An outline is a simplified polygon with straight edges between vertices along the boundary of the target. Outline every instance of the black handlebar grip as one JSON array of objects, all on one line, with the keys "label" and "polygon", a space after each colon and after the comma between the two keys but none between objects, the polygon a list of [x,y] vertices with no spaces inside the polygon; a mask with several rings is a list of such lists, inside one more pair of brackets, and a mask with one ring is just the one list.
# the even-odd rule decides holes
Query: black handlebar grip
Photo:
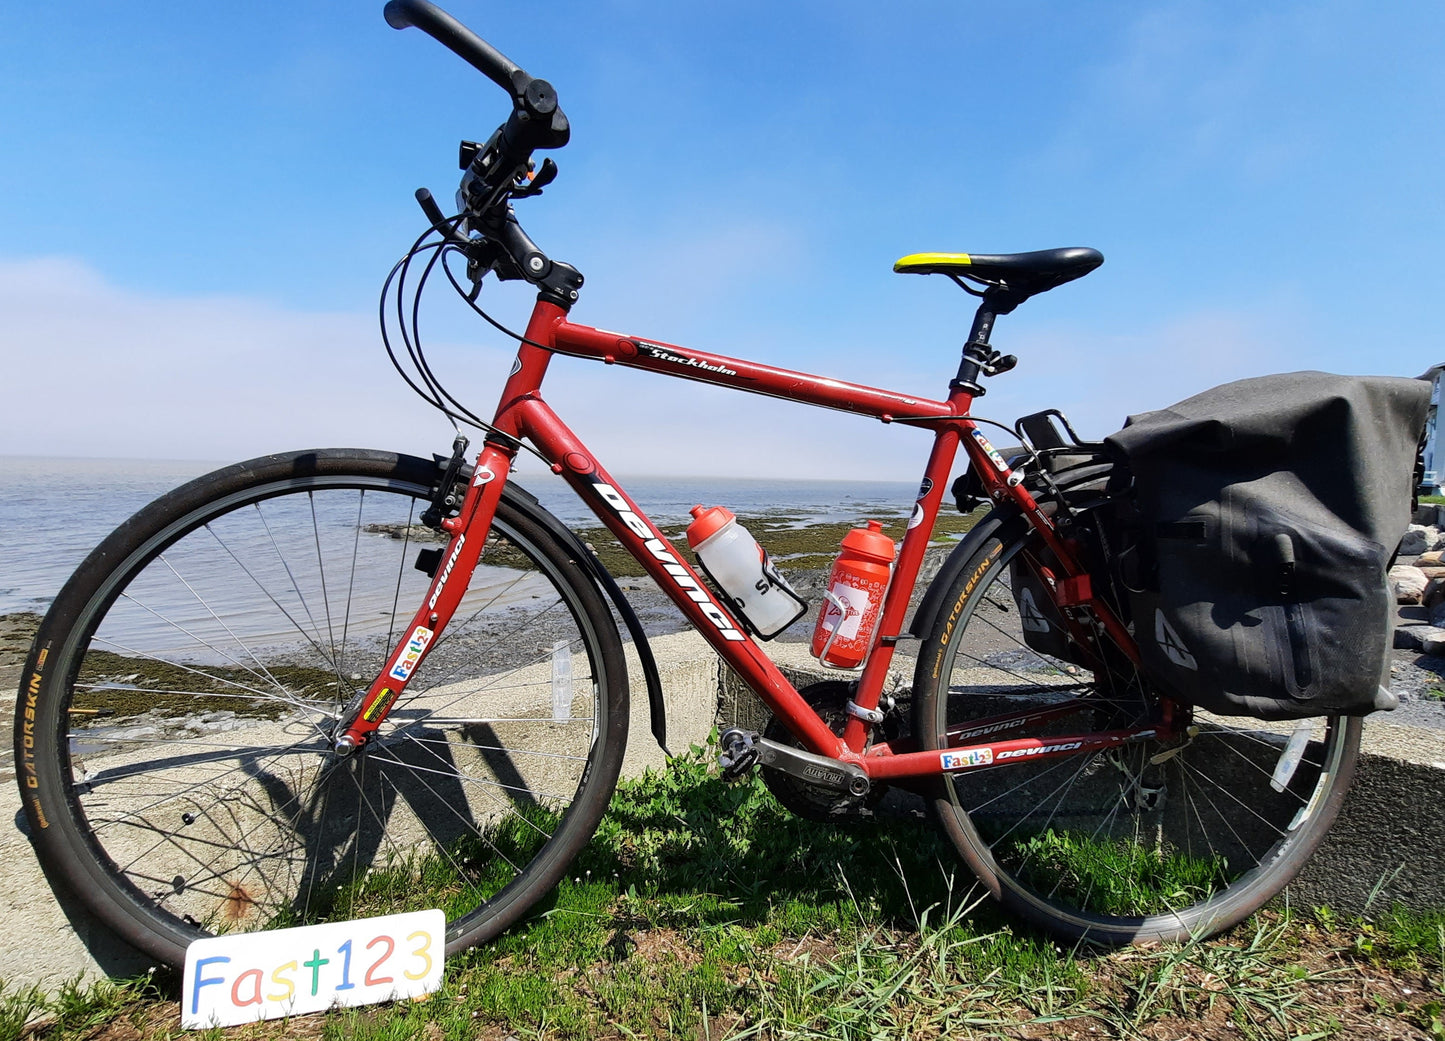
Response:
[{"label": "black handlebar grip", "polygon": [[451,50],[508,92],[514,98],[520,98],[533,80],[513,62],[449,14],[426,0],[387,0],[383,15],[391,27],[398,30],[413,26],[417,27]]}]

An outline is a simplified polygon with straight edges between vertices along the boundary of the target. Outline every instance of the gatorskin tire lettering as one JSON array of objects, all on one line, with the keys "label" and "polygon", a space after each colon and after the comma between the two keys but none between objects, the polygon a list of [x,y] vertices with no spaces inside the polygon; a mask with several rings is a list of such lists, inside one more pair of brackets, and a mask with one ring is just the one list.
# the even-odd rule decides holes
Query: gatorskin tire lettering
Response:
[{"label": "gatorskin tire lettering", "polygon": [[34,747],[34,736],[38,713],[38,704],[44,670],[49,658],[51,645],[48,641],[37,653],[31,675],[26,684],[23,711],[17,704],[17,711],[22,711],[22,761],[20,765],[21,782],[27,793],[25,800],[28,804],[33,821],[43,831],[50,827],[37,791],[40,786]]},{"label": "gatorskin tire lettering", "polygon": [[940,674],[945,651],[950,641],[955,626],[970,595],[979,582],[995,563],[1002,551],[1002,545],[996,543],[989,553],[969,577],[945,624],[945,628],[939,642],[940,648],[933,665],[932,678],[937,680]]},{"label": "gatorskin tire lettering", "polygon": [[41,684],[41,672],[34,671],[28,683],[23,713],[22,740],[22,769],[25,787],[29,789],[37,789],[39,785],[34,750],[34,731],[37,715],[38,697]]}]

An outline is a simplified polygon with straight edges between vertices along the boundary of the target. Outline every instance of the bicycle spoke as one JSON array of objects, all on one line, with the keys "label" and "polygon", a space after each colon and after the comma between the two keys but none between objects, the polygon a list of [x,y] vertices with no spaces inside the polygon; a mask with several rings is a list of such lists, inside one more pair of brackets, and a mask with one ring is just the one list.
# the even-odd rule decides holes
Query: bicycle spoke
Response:
[{"label": "bicycle spoke", "polygon": [[[211,605],[177,569],[170,562],[163,553],[158,559],[168,568],[178,581],[184,585],[194,598],[207,612],[246,653],[260,670],[261,675],[279,689],[284,690],[283,686],[254,652],[216,612]],[[122,594],[128,599],[132,599],[126,594]]]},{"label": "bicycle spoke", "polygon": [[357,514],[354,529],[352,552],[345,605],[341,647],[338,659],[338,670],[345,672],[345,660],[353,599],[355,591],[356,567],[359,552],[362,527],[362,515],[365,502],[365,489],[358,494]]},{"label": "bicycle spoke", "polygon": [[[158,657],[142,650],[131,648],[97,635],[94,641],[109,647],[126,656],[136,656],[203,677],[216,683],[223,683],[248,693],[236,697],[248,696],[298,709],[304,712],[315,711],[312,707],[290,698],[277,697],[274,693],[262,690],[229,680],[181,663]],[[319,727],[312,723],[313,729],[322,737],[330,739]]]},{"label": "bicycle spoke", "polygon": [[[333,657],[321,645],[319,627],[311,610],[309,602],[301,590],[290,564],[275,537],[258,502],[253,506],[280,564],[286,572],[294,592],[312,626],[315,638],[310,640],[318,655],[323,658],[334,671],[339,671]],[[279,608],[279,603],[272,598]],[[285,612],[290,618],[289,612]]]},{"label": "bicycle spoke", "polygon": [[325,611],[331,653],[330,658],[338,681],[338,696],[345,685],[345,681],[341,671],[341,664],[338,658],[329,595],[327,589],[324,559],[320,541],[320,527],[316,516],[314,492],[308,491],[307,496],[310,508],[313,537],[316,553],[318,575],[320,580],[322,605]]}]

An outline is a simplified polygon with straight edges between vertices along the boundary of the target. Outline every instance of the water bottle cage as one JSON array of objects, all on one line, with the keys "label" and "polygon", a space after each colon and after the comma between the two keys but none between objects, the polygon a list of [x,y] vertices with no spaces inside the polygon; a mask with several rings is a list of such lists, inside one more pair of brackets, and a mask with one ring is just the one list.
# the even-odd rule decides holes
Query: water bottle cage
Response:
[{"label": "water bottle cage", "polygon": [[831,647],[840,634],[843,624],[851,613],[858,613],[847,601],[828,589],[824,595],[825,602],[837,608],[839,612],[839,617],[818,656],[819,660],[824,664],[828,664],[827,660]]}]

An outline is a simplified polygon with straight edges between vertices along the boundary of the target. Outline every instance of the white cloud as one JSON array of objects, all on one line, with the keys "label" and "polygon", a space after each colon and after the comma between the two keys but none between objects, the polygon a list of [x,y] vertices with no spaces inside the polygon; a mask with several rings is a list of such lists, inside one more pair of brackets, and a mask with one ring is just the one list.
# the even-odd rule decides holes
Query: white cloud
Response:
[{"label": "white cloud", "polygon": [[13,392],[0,418],[0,451],[13,454],[222,459],[290,448],[348,443],[375,447],[378,440],[420,448],[422,431],[432,426],[388,368],[370,320],[360,315],[292,313],[259,301],[233,297],[168,298],[122,290],[79,261],[50,258],[0,262],[0,353]]},{"label": "white cloud", "polygon": [[[0,357],[12,392],[0,416],[0,454],[225,460],[297,448],[342,445],[427,453],[447,450],[450,426],[413,396],[384,359],[372,315],[293,312],[259,300],[219,296],[172,298],[126,291],[76,260],[50,258],[0,262]],[[786,477],[851,477],[911,480],[920,472],[927,439],[914,432],[890,434],[874,422],[566,359],[555,361],[545,396],[613,472]],[[427,351],[436,369],[465,402],[484,415],[493,407],[511,355],[499,347],[439,343]]]},{"label": "white cloud", "polygon": [[[11,392],[0,415],[0,454],[227,460],[292,449],[344,445],[422,453],[448,449],[450,426],[412,396],[386,362],[371,315],[302,313],[239,297],[168,298],[123,290],[78,261],[53,258],[0,262],[0,356]],[[558,357],[550,369],[544,397],[613,473],[895,480],[912,482],[921,475],[930,444],[926,432],[629,370]],[[1017,371],[992,381],[976,412],[1010,423],[1021,413],[1061,407],[1085,436],[1100,436],[1118,427],[1126,414],[1168,404],[1225,380],[1294,368],[1311,357],[1295,302],[1280,298],[1248,310],[1187,314],[1139,331],[1107,335],[1072,326],[1012,333],[998,339],[1022,360]],[[440,342],[428,352],[435,368],[464,401],[483,414],[492,408],[511,355],[493,338],[491,347]],[[941,388],[955,361],[940,354],[931,384]],[[919,381],[895,370],[875,381],[903,388]],[[523,458],[522,473],[539,471],[541,463]]]}]

